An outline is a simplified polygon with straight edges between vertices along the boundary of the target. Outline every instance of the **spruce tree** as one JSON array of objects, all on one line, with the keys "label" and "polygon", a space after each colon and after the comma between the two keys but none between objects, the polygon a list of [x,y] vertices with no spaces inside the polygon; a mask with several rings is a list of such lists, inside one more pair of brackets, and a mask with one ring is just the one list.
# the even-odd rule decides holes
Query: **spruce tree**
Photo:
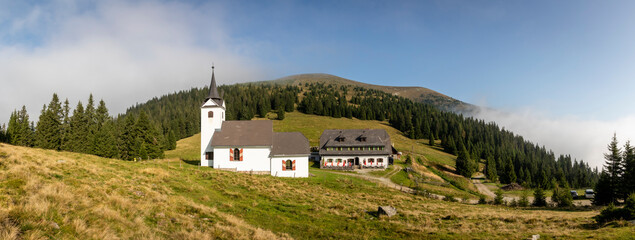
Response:
[{"label": "spruce tree", "polygon": [[277,112],[277,120],[284,120],[285,116],[285,112],[283,108],[282,107],[278,109]]},{"label": "spruce tree", "polygon": [[18,125],[18,116],[17,111],[14,110],[11,114],[10,117],[6,132],[7,137],[8,141],[7,142],[11,144],[16,145],[17,140],[19,132],[18,131],[19,126]]},{"label": "spruce tree", "polygon": [[498,180],[498,174],[497,176],[496,165],[493,156],[489,156],[487,159],[486,164],[486,176],[490,181],[495,182]]},{"label": "spruce tree", "polygon": [[474,172],[470,162],[469,154],[468,154],[467,150],[464,145],[461,145],[461,149],[458,156],[456,160],[456,168],[457,174],[461,175],[467,178],[471,178],[471,177]]},{"label": "spruce tree", "polygon": [[611,188],[611,178],[609,174],[604,170],[600,173],[600,177],[594,188],[595,197],[593,199],[593,205],[607,205],[616,202],[616,198],[611,194],[615,194],[614,193]]},{"label": "spruce tree", "polygon": [[621,194],[621,187],[623,171],[623,167],[622,156],[621,151],[618,146],[618,142],[616,138],[616,134],[614,134],[612,140],[606,149],[610,152],[604,154],[606,161],[604,167],[609,177],[609,189],[608,196],[611,202],[616,202]]},{"label": "spruce tree", "polygon": [[120,146],[120,155],[122,159],[127,160],[132,160],[137,157],[137,140],[135,130],[136,119],[134,115],[129,114],[125,116],[124,122],[121,133],[119,138]]},{"label": "spruce tree", "polygon": [[70,113],[70,108],[68,99],[66,99],[64,103],[64,105],[62,109],[62,121],[60,131],[60,149],[63,150],[67,151],[71,150],[70,145],[71,134],[70,119],[69,115]]},{"label": "spruce tree", "polygon": [[622,182],[623,190],[623,197],[627,196],[630,194],[635,192],[635,149],[630,145],[630,141],[627,141],[624,147],[623,156],[624,161],[624,165],[623,184]]},{"label": "spruce tree", "polygon": [[[145,155],[147,154],[147,156],[139,156],[145,159],[147,157],[154,159],[159,158],[163,156],[162,146],[161,145],[162,141],[162,137],[156,129],[151,123],[145,111],[141,111],[135,125],[135,134],[141,143],[140,149],[137,149],[137,153]],[[142,149],[145,152],[141,152]]]},{"label": "spruce tree", "polygon": [[534,206],[539,206],[537,207],[545,206],[547,205],[546,198],[546,196],[543,189],[542,188],[538,188],[534,190],[534,200],[532,204]]},{"label": "spruce tree", "polygon": [[80,100],[77,105],[77,106],[73,112],[73,115],[70,119],[70,142],[68,147],[70,151],[84,153],[89,153],[91,144],[90,139],[91,141],[92,137],[89,138],[89,127],[88,122],[83,105]]},{"label": "spruce tree", "polygon": [[46,104],[39,118],[36,130],[37,142],[37,146],[42,148],[49,149],[60,150],[62,141],[62,132],[63,110],[57,94],[53,94],[52,100],[46,109]]}]

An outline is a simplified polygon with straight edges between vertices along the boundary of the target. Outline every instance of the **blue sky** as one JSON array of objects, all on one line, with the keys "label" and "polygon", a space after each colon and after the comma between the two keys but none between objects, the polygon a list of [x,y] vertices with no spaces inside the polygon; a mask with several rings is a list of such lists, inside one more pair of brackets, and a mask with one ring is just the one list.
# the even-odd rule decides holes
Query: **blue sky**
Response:
[{"label": "blue sky", "polygon": [[[0,81],[1,85],[0,122],[6,122],[11,111],[25,104],[34,117],[54,92],[68,98],[73,106],[80,100],[85,102],[89,93],[105,100],[113,114],[123,112],[127,106],[167,93],[208,84],[210,64],[215,61],[219,84],[273,79],[299,73],[327,73],[371,84],[426,87],[467,102],[500,110],[506,114],[491,113],[479,116],[499,123],[550,147],[568,139],[549,140],[543,132],[551,133],[566,126],[579,126],[559,135],[567,136],[599,128],[602,133],[577,136],[582,139],[597,138],[602,140],[592,146],[606,145],[612,132],[635,138],[630,122],[635,114],[635,82],[632,78],[635,74],[635,2],[631,1],[190,1],[0,1]],[[576,152],[575,147],[590,148],[580,142],[569,148],[561,147],[563,152]],[[601,158],[601,153],[581,154],[580,158]]]}]

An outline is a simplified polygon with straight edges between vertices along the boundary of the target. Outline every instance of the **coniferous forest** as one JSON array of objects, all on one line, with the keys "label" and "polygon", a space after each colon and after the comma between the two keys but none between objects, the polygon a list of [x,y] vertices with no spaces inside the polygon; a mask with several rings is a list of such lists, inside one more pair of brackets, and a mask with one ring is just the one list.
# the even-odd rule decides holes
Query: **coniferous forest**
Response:
[{"label": "coniferous forest", "polygon": [[90,95],[85,108],[81,100],[72,111],[67,100],[62,103],[56,93],[52,98],[49,104],[43,106],[38,121],[30,121],[25,107],[12,113],[7,128],[3,127],[1,136],[3,141],[11,144],[25,146],[92,154],[105,157],[129,160],[136,159],[151,159],[163,157],[163,151],[175,147],[175,139],[170,143],[163,133],[149,119],[145,112],[135,115],[122,115],[116,119],[109,115],[106,104],[102,99],[96,107],[92,94]]},{"label": "coniferous forest", "polygon": [[[548,150],[496,125],[449,111],[442,111],[434,106],[375,90],[358,87],[315,83],[296,86],[286,86],[264,83],[227,85],[219,87],[227,104],[226,120],[243,120],[266,116],[270,111],[289,112],[296,110],[304,113],[325,116],[387,121],[406,136],[413,139],[427,139],[426,143],[442,147],[444,151],[457,155],[457,173],[468,177],[477,171],[483,171],[489,179],[509,183],[518,183],[528,187],[549,189],[557,186],[577,188],[594,186],[599,176],[597,169],[593,170],[584,162],[573,159],[568,155],[555,156],[553,152]],[[62,105],[55,94],[47,107],[45,104],[38,122],[31,122],[24,107],[12,114],[8,126],[0,130],[0,138],[12,144],[95,154],[101,156],[125,159],[161,157],[163,150],[174,148],[177,140],[200,132],[200,106],[207,95],[209,88],[193,89],[165,95],[134,106],[115,118],[110,117],[102,100],[96,108],[91,95],[85,108],[80,101],[72,112],[67,101]],[[485,164],[485,169],[479,169],[479,163]]]}]

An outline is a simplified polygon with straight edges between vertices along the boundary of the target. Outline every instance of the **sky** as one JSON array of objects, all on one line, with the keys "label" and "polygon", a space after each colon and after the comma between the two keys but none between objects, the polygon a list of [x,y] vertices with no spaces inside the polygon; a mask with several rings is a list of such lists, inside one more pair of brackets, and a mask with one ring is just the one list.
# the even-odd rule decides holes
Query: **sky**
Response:
[{"label": "sky", "polygon": [[7,122],[11,112],[25,104],[33,120],[55,92],[75,106],[79,100],[85,104],[90,93],[106,102],[111,114],[123,113],[127,107],[168,93],[209,84],[211,64],[216,65],[216,78],[219,84],[268,80],[301,73],[327,73],[371,84],[426,87],[463,101],[485,107],[476,116],[498,124],[559,153],[566,153],[600,167],[602,155],[613,133],[617,133],[619,141],[635,140],[635,66],[635,1],[473,1],[370,1],[118,1],[22,1],[0,0],[0,123]]}]

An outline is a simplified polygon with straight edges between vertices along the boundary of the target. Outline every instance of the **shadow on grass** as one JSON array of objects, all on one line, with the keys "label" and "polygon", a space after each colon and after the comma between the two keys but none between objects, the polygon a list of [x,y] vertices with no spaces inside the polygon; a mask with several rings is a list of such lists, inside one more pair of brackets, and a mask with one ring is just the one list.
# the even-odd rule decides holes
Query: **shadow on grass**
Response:
[{"label": "shadow on grass", "polygon": [[378,218],[379,218],[379,212],[377,211],[366,211],[366,215],[367,214],[373,217]]},{"label": "shadow on grass", "polygon": [[195,166],[199,166],[200,164],[200,160],[189,160],[181,158],[180,160],[187,164]]}]

